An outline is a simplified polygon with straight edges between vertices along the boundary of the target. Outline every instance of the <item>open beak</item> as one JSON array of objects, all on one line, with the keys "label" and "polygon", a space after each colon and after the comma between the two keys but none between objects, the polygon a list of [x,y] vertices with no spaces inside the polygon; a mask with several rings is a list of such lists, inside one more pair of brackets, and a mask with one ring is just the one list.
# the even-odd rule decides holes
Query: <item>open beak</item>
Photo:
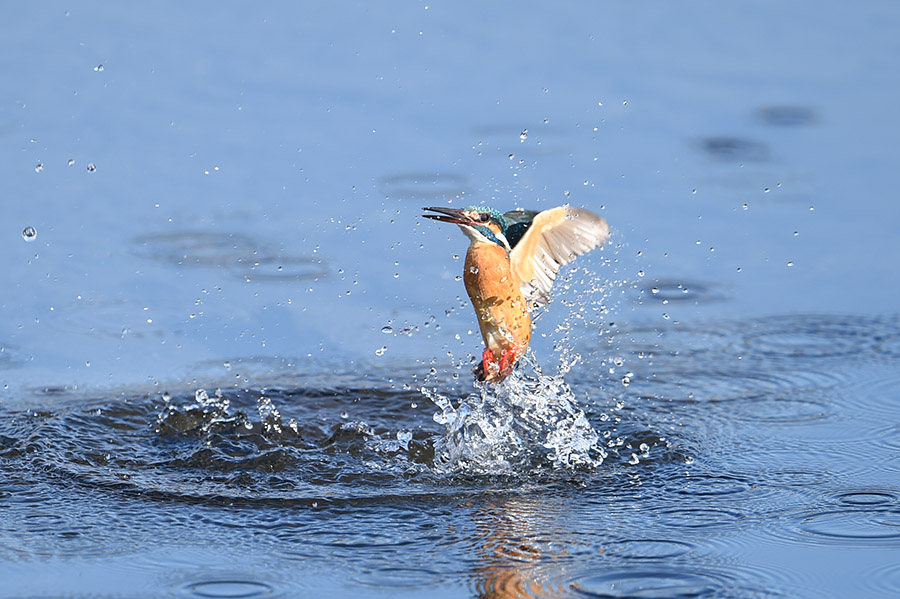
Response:
[{"label": "open beak", "polygon": [[439,214],[424,214],[421,216],[439,221],[463,225],[470,225],[475,224],[473,220],[465,215],[465,211],[461,209],[438,207],[425,207],[424,210],[435,212]]}]

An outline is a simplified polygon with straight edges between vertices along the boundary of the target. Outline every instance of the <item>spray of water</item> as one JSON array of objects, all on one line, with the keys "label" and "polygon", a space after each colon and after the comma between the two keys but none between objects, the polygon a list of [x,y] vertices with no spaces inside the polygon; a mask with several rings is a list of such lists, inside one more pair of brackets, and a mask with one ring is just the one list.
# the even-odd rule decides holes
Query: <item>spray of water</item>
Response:
[{"label": "spray of water", "polygon": [[[521,473],[544,468],[562,469],[595,468],[607,457],[608,444],[590,423],[564,377],[583,358],[576,348],[585,336],[593,350],[602,352],[608,341],[608,331],[605,320],[627,283],[623,280],[610,280],[582,267],[574,267],[562,272],[556,283],[562,295],[557,302],[566,310],[566,315],[553,331],[554,349],[558,357],[555,374],[543,374],[531,349],[510,377],[498,385],[474,383],[474,391],[455,401],[432,386],[423,387],[420,391],[438,407],[433,419],[444,427],[444,431],[434,442],[434,468],[441,472],[483,474]],[[617,248],[606,264],[616,274]]]}]

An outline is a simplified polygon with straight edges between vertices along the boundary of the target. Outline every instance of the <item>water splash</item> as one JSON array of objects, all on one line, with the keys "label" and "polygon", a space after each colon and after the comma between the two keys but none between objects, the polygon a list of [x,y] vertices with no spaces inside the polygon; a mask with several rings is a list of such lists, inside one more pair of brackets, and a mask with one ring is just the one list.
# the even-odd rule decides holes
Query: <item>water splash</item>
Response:
[{"label": "water splash", "polygon": [[434,443],[434,469],[443,473],[508,474],[526,470],[592,468],[599,466],[607,455],[600,443],[600,437],[590,424],[562,375],[550,376],[542,374],[529,353],[521,362],[522,366],[503,382],[497,385],[476,384],[476,391],[464,397],[454,406],[450,399],[433,388],[422,388],[421,392],[441,410],[434,415],[434,420],[446,428]]}]

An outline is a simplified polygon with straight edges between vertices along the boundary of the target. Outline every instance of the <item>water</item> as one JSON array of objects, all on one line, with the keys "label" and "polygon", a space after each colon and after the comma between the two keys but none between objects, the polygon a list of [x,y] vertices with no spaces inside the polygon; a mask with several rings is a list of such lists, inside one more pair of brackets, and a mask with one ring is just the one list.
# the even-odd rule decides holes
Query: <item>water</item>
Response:
[{"label": "water", "polygon": [[[663,1],[640,7],[586,3],[556,6],[493,7],[421,4],[380,12],[362,4],[215,11],[175,4],[150,7],[63,4],[8,8],[0,40],[7,81],[0,96],[4,294],[0,309],[0,597],[467,597],[896,597],[900,592],[900,424],[900,342],[895,189],[896,83],[900,13],[893,3],[847,6],[703,3],[696,12]],[[460,279],[465,238],[419,217],[421,205],[488,203],[502,209],[552,207],[568,201],[603,214],[614,228],[610,243],[561,272],[552,304],[537,320],[532,350],[517,373],[499,387],[475,387],[470,370],[481,340]]]}]

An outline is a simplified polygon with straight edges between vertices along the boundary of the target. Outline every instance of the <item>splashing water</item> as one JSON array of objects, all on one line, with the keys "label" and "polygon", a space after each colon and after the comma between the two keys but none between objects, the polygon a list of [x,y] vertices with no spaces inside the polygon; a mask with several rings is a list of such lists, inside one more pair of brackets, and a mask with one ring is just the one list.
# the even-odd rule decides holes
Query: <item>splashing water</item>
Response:
[{"label": "splashing water", "polygon": [[590,424],[561,375],[549,376],[541,374],[530,351],[520,363],[525,363],[501,384],[476,384],[476,392],[461,399],[457,406],[435,389],[422,388],[421,392],[441,410],[434,415],[434,421],[445,426],[444,432],[434,443],[434,468],[443,473],[505,474],[527,470],[539,470],[548,466],[555,469],[592,468],[600,465],[607,454],[599,442],[599,437]]},{"label": "splashing water", "polygon": [[[485,474],[507,474],[540,470],[544,468],[565,469],[596,468],[608,455],[598,434],[591,425],[564,377],[583,357],[575,350],[577,336],[587,331],[605,331],[603,322],[611,310],[607,302],[616,291],[621,293],[627,285],[626,280],[610,280],[584,267],[573,267],[561,274],[558,285],[564,296],[555,300],[569,312],[556,328],[554,349],[559,356],[555,375],[542,374],[531,348],[508,379],[497,385],[475,383],[475,392],[463,397],[456,406],[436,389],[423,387],[420,391],[441,410],[434,414],[434,420],[446,428],[434,443],[434,468],[439,472]],[[617,247],[606,261],[616,275]],[[544,313],[539,311],[533,318],[536,322]]]}]

